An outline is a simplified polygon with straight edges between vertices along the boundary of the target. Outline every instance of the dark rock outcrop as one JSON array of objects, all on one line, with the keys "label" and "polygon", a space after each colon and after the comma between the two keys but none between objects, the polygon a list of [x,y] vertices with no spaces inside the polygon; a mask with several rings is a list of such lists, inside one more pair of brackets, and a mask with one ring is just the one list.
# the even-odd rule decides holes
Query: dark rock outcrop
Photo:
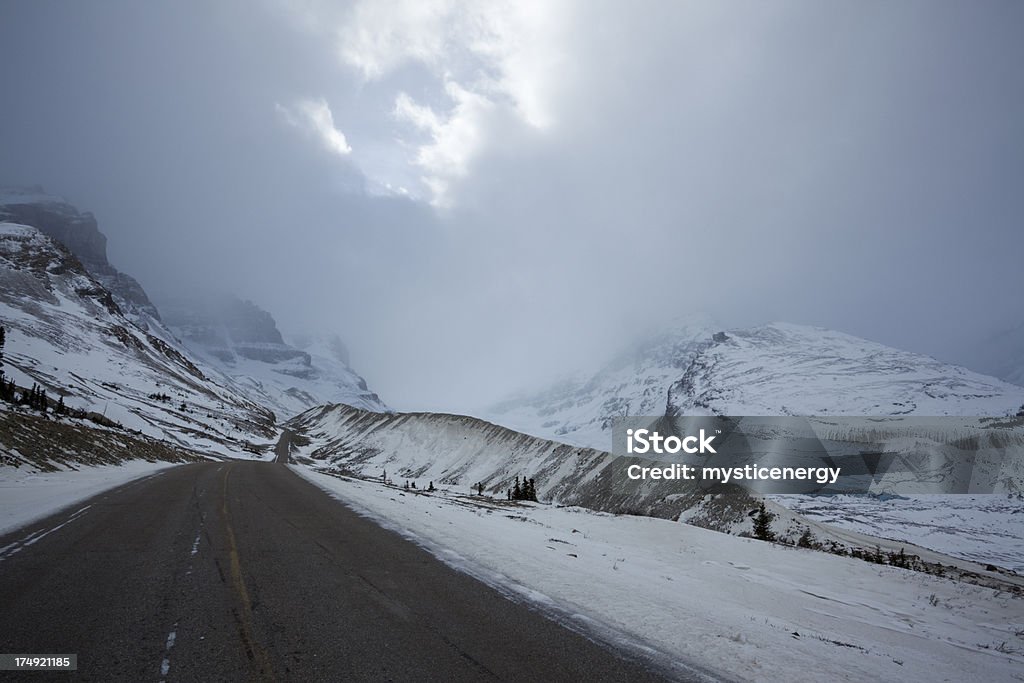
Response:
[{"label": "dark rock outcrop", "polygon": [[147,329],[149,320],[160,321],[159,313],[138,281],[109,264],[106,251],[107,238],[99,229],[94,215],[89,212],[82,212],[59,197],[49,195],[40,187],[0,189],[0,220],[32,226],[63,245],[78,258],[91,275],[110,292],[118,306],[137,324]]}]

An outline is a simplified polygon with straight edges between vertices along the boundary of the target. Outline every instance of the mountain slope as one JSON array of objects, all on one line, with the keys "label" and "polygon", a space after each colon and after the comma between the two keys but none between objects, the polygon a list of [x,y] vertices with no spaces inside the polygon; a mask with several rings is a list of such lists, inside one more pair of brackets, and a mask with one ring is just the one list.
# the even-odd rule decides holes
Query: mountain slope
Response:
[{"label": "mountain slope", "polygon": [[285,423],[285,428],[294,432],[292,457],[363,477],[382,477],[384,472],[399,485],[408,479],[422,488],[432,483],[470,488],[480,482],[490,494],[503,497],[517,477],[533,478],[540,499],[613,512],[625,512],[673,518],[686,510],[689,523],[726,531],[743,522],[753,503],[750,497],[738,489],[730,496],[709,496],[694,483],[662,480],[633,481],[628,478],[625,465],[646,462],[638,458],[623,459],[603,451],[577,447],[520,433],[473,417],[432,413],[374,413],[340,405],[315,407]]},{"label": "mountain slope", "polygon": [[[485,500],[502,502],[518,476],[533,479],[540,501],[561,505],[576,505],[600,511],[669,518],[728,533],[752,533],[751,515],[759,503],[745,489],[682,479],[629,479],[628,467],[656,464],[639,457],[620,457],[594,449],[580,448],[523,434],[473,417],[430,413],[373,413],[337,405],[317,407],[287,422],[279,454],[322,471],[357,478],[389,482],[403,488],[408,481],[420,491],[432,484],[450,494],[476,494],[477,484],[482,485]],[[817,524],[768,500],[764,501],[776,516],[774,533],[794,544],[808,528],[821,544],[832,544],[831,549],[873,549],[877,543],[896,553],[908,541],[918,547],[908,551],[925,557],[922,547],[1015,568],[1021,561],[1019,535],[1000,525],[1019,504],[1019,493],[1024,485],[1024,465],[1019,458],[1002,459],[999,467],[985,467],[986,446],[978,441],[976,477],[983,480],[989,474],[988,489],[1004,491],[1002,496],[962,496],[960,500],[999,501],[976,509],[972,521],[983,529],[985,520],[995,523],[986,537],[992,546],[978,551],[978,531],[963,532],[955,525],[942,529],[942,501],[931,505],[940,534],[910,521],[894,543]],[[926,483],[927,494],[956,491],[956,472],[951,472],[940,452],[934,457],[916,458],[919,469],[910,480],[900,481],[902,474],[879,478],[872,491],[886,491],[891,484],[904,491]],[[974,425],[965,417],[959,433],[973,433],[980,441],[998,439],[1002,448],[1012,447],[1018,454],[1024,439],[1021,419]],[[891,500],[893,496],[814,496],[819,517],[823,507],[838,515],[847,500],[878,501]],[[874,423],[872,433],[844,437],[856,450],[874,449],[886,426]],[[900,516],[907,508],[888,509],[892,519],[909,519],[920,512]],[[889,435],[896,439],[901,426],[893,425]],[[926,449],[934,445],[920,439],[919,445]]]},{"label": "mountain slope", "polygon": [[668,408],[674,414],[699,414],[700,409],[716,414],[749,415],[982,415],[1003,416],[1015,413],[1024,401],[1024,388],[922,355],[903,351],[832,330],[790,324],[776,323],[751,329],[728,332],[724,340],[711,344],[700,353],[669,391]]},{"label": "mountain slope", "polygon": [[546,390],[533,396],[505,402],[485,413],[492,420],[537,435],[603,449],[611,448],[610,418],[620,415],[915,415],[938,416],[949,415],[1002,416],[1015,414],[1024,404],[1024,388],[924,356],[821,328],[777,323],[749,329],[716,332],[707,324],[682,327],[638,347],[630,367],[617,359],[585,381]]},{"label": "mountain slope", "polygon": [[348,364],[347,351],[339,338],[333,336],[322,339],[307,337],[297,341],[306,348],[300,348],[285,341],[272,316],[251,302],[232,297],[207,297],[200,299],[180,299],[160,303],[165,322],[193,353],[228,378],[233,385],[252,399],[272,408],[281,417],[288,417],[324,403],[342,403],[371,411],[387,411],[387,407]]},{"label": "mountain slope", "polygon": [[369,390],[364,380],[348,365],[347,354],[339,340],[321,345],[311,353],[286,344],[269,313],[236,298],[205,296],[168,302],[166,310],[159,311],[137,280],[111,266],[106,256],[106,240],[91,212],[81,212],[62,198],[45,192],[41,187],[24,188],[0,188],[0,221],[33,226],[75,255],[88,275],[108,292],[113,303],[134,326],[185,357],[210,380],[249,402],[271,409],[278,417],[288,417],[321,403],[340,402],[371,410],[388,410],[375,393]]},{"label": "mountain slope", "polygon": [[712,319],[702,316],[694,316],[677,321],[671,328],[631,347],[618,355],[593,375],[583,375],[562,380],[550,387],[535,394],[513,397],[494,406],[485,412],[484,417],[516,430],[577,445],[609,450],[611,446],[609,431],[612,418],[634,415],[662,415],[666,412],[667,389],[680,378],[699,353],[711,343],[717,326]]},{"label": "mountain slope", "polygon": [[99,414],[124,426],[191,449],[235,454],[253,442],[265,441],[273,436],[274,414],[234,390],[215,381],[180,349],[136,325],[121,309],[113,293],[89,273],[80,260],[61,244],[33,227],[0,222],[0,318],[7,329],[4,371],[21,385],[41,384],[53,400],[64,395],[66,405]]}]

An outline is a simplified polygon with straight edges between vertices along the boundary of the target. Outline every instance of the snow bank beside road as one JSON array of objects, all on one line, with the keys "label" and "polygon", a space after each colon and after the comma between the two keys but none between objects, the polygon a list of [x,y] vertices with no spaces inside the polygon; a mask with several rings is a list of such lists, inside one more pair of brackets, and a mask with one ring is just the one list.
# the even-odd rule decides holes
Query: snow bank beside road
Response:
[{"label": "snow bank beside road", "polygon": [[154,474],[177,463],[132,460],[118,466],[83,466],[79,469],[53,472],[40,472],[26,468],[0,467],[0,534],[7,533],[95,495],[133,480]]},{"label": "snow bank beside road", "polygon": [[559,614],[577,615],[578,626],[595,623],[685,662],[741,679],[805,681],[836,680],[1024,680],[1024,600],[1009,593],[847,558],[738,538],[660,519],[609,515],[576,508],[518,505],[439,491],[433,495],[418,494],[366,481],[339,479],[298,465],[293,469],[359,510],[408,535],[454,566],[465,563],[473,574],[503,584],[530,599],[555,605]]}]

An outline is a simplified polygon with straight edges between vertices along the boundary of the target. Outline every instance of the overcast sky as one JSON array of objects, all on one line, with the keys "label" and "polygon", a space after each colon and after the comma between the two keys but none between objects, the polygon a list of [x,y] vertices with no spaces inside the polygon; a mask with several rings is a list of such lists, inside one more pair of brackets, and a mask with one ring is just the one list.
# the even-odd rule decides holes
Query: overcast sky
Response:
[{"label": "overcast sky", "polygon": [[354,365],[392,407],[470,412],[520,386],[539,386],[565,369],[597,362],[631,333],[688,312],[705,312],[730,327],[779,320],[827,326],[949,360],[974,339],[1024,321],[1024,2],[1011,1],[599,2],[288,1],[184,2],[0,0],[0,184],[40,184],[97,215],[113,263],[157,293],[193,285],[227,287],[271,311],[284,331],[337,331],[350,345]]}]

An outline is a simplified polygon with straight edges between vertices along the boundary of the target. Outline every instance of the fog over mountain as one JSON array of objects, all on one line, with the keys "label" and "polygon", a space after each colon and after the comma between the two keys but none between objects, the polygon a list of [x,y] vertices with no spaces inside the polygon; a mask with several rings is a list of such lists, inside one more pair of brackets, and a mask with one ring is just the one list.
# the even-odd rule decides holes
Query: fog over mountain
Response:
[{"label": "fog over mountain", "polygon": [[696,3],[360,1],[354,2],[39,2],[0,3],[0,185],[40,185],[94,216],[106,235],[110,267],[134,277],[158,302],[185,290],[231,291],[271,313],[283,333],[340,334],[366,382],[395,408],[474,412],[516,390],[548,386],[553,375],[577,368],[596,371],[634,335],[666,327],[681,314],[706,312],[728,329],[779,321],[830,328],[1012,379],[1021,376],[1019,344],[1001,333],[1024,325],[1024,191],[1024,52],[1022,3]]}]

